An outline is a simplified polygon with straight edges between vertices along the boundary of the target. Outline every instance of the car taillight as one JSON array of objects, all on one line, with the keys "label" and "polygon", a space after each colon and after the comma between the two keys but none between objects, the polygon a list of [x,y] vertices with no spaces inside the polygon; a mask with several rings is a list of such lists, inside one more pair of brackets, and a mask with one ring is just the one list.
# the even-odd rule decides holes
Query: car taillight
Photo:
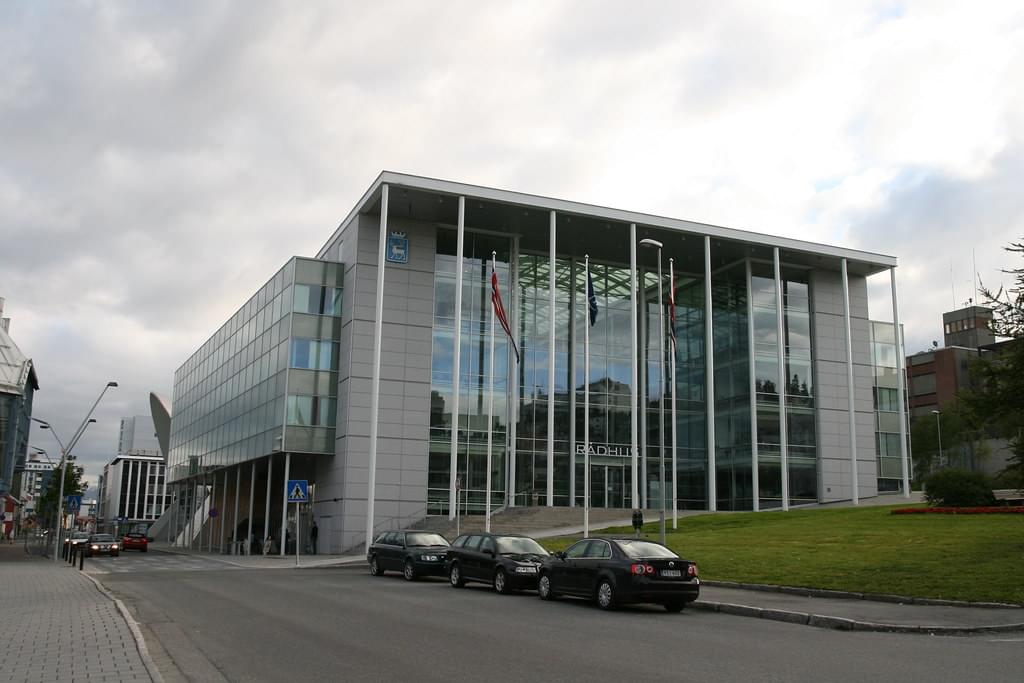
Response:
[{"label": "car taillight", "polygon": [[693,577],[698,577],[698,568],[695,563],[691,563],[688,568],[687,572],[688,576]]},{"label": "car taillight", "polygon": [[653,575],[655,573],[655,569],[652,565],[640,563],[635,563],[631,565],[631,572],[635,575],[641,576],[639,575],[649,574]]}]

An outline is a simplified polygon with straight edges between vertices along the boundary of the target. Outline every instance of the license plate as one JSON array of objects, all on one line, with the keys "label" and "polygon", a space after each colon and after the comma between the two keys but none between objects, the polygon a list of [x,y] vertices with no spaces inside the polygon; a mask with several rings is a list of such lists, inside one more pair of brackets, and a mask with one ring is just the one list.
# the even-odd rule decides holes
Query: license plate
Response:
[{"label": "license plate", "polygon": [[673,569],[661,570],[661,576],[664,577],[678,578],[681,577],[681,570]]}]

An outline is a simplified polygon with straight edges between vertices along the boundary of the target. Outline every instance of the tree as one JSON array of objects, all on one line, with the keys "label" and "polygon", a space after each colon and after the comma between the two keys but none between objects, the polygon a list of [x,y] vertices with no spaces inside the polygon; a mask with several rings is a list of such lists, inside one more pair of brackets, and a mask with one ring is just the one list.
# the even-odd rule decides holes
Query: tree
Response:
[{"label": "tree", "polygon": [[[59,494],[60,478],[56,473],[50,478],[48,486],[38,500],[36,507],[36,514],[38,519],[42,520],[45,526],[49,526],[53,524],[56,518],[56,505]],[[73,465],[64,468],[64,497],[71,495],[80,495],[87,489],[88,485],[82,479],[84,472],[84,468]]]},{"label": "tree", "polygon": [[[1011,338],[998,352],[982,355],[972,368],[976,386],[963,394],[964,402],[974,416],[983,421],[996,433],[1010,440],[1010,446],[1013,454],[1001,475],[1010,485],[1024,487],[1024,267],[1002,271],[1014,276],[1014,286],[993,291],[983,286],[981,291],[987,303],[993,308],[994,318],[990,327],[996,335]],[[1024,241],[1006,246],[1005,251],[1024,256]]]},{"label": "tree", "polygon": [[948,466],[967,468],[971,467],[975,459],[986,455],[988,450],[984,442],[984,432],[974,413],[957,399],[944,405],[941,411],[941,449],[944,462],[940,461],[939,440],[939,422],[934,414],[919,415],[911,418],[910,427],[915,479],[920,482],[934,470]]}]

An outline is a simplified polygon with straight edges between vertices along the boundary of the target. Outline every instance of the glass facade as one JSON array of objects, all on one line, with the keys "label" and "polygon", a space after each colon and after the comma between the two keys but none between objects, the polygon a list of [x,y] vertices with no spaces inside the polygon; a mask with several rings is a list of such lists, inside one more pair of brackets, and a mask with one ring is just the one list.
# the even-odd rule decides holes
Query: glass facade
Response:
[{"label": "glass facade", "polygon": [[215,333],[175,374],[173,403],[175,410],[170,440],[169,481],[257,458],[276,451],[334,453],[343,268],[342,264],[296,257],[290,260]]},{"label": "glass facade", "polygon": [[892,323],[871,321],[871,347],[874,382],[873,387],[875,418],[875,436],[878,478],[877,483],[879,492],[899,491],[902,487],[902,459],[900,446],[899,407],[897,396],[897,346]]},{"label": "glass facade", "polygon": [[[498,332],[492,504],[504,503],[506,448],[512,444],[506,420],[515,420],[514,505],[547,505],[549,404],[554,403],[554,505],[583,505],[584,477],[584,386],[590,385],[591,506],[631,508],[631,336],[637,334],[641,369],[645,369],[640,445],[647,450],[639,484],[649,508],[660,503],[661,411],[664,407],[666,490],[671,486],[671,431],[677,430],[677,504],[680,509],[707,509],[707,419],[704,278],[687,273],[676,273],[675,357],[667,334],[664,342],[665,362],[660,362],[658,273],[640,269],[639,331],[631,326],[628,265],[590,262],[599,315],[590,330],[590,375],[583,377],[584,327],[587,323],[585,266],[582,257],[557,258],[555,266],[555,310],[550,310],[550,261],[547,254],[522,252],[515,259],[515,331],[522,355],[514,385],[508,385],[509,356],[502,331]],[[753,359],[759,461],[759,506],[765,509],[782,505],[781,431],[779,408],[778,340],[772,265],[754,262],[749,292],[744,260],[714,273],[712,291],[715,374],[716,505],[723,510],[753,509],[751,355]],[[493,249],[499,252],[498,274],[504,291],[508,288],[510,240],[467,230],[464,264],[459,460],[466,511],[482,511],[487,398],[486,371],[490,297],[488,257]],[[790,503],[817,502],[817,456],[807,271],[783,269],[783,333]],[[438,229],[433,342],[431,432],[428,507],[433,514],[448,512],[455,285],[455,231]],[[549,385],[549,329],[552,313],[555,321],[554,385]],[[671,361],[676,369],[676,421],[672,424],[668,378]],[[668,302],[670,282],[664,272],[662,298]],[[516,390],[510,416],[507,387]],[[666,306],[665,330],[672,322]],[[752,324],[754,348],[748,342]]]},{"label": "glass facade", "polygon": [[[505,301],[509,302],[511,289],[509,285],[511,239],[466,230],[463,264],[458,452],[458,475],[461,479],[461,509],[476,512],[483,511],[486,497],[489,346],[491,300],[490,266],[492,251],[496,252],[499,283]],[[435,304],[433,320],[429,465],[427,500],[428,515],[448,512],[453,397],[457,243],[455,230],[438,229],[435,262]],[[505,496],[506,449],[508,425],[509,349],[504,332],[499,324],[495,331],[495,393],[492,424],[492,506],[502,506]]]}]

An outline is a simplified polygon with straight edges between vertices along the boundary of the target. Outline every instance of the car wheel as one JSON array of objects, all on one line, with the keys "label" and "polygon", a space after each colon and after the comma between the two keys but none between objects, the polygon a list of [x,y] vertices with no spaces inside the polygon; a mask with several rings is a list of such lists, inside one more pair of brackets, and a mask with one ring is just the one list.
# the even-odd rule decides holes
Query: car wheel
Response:
[{"label": "car wheel", "polygon": [[504,569],[499,568],[494,575],[493,584],[495,591],[501,594],[506,595],[513,592]]},{"label": "car wheel", "polygon": [[413,581],[416,579],[416,575],[414,566],[412,560],[406,559],[403,570],[403,577],[408,581]]},{"label": "car wheel", "polygon": [[543,600],[553,600],[557,597],[552,588],[551,580],[549,574],[543,573],[538,580],[538,595]]},{"label": "car wheel", "polygon": [[616,598],[614,588],[609,580],[603,579],[599,584],[596,593],[596,600],[599,607],[605,610],[612,610],[616,608]]},{"label": "car wheel", "polygon": [[457,563],[453,563],[449,570],[449,580],[452,587],[459,588],[464,587],[465,583],[464,579],[461,573],[460,567]]},{"label": "car wheel", "polygon": [[377,560],[377,556],[372,556],[370,562],[369,566],[371,575],[376,576],[383,576],[384,572],[380,567]]},{"label": "car wheel", "polygon": [[675,601],[669,602],[663,605],[666,610],[671,613],[676,613],[680,612],[684,609],[685,603],[682,601]]}]

